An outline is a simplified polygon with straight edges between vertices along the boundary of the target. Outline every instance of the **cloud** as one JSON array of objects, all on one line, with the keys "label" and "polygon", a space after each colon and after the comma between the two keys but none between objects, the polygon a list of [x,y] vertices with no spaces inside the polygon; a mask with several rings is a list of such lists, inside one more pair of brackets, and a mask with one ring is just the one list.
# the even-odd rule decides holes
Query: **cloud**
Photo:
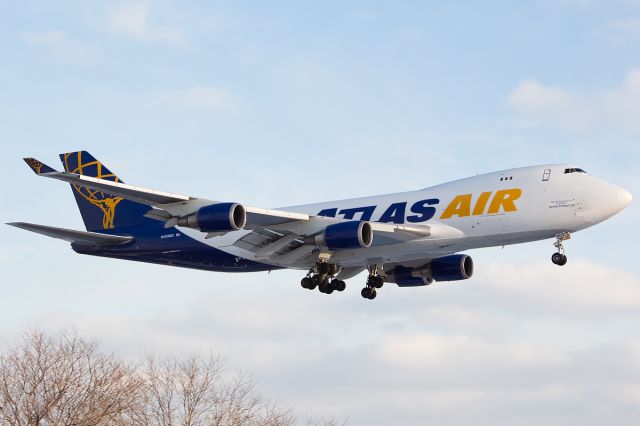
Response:
[{"label": "cloud", "polygon": [[604,106],[611,120],[617,120],[626,129],[633,131],[640,131],[640,120],[637,118],[640,117],[640,69],[635,69],[628,73],[624,84],[619,88],[608,91],[604,93]]},{"label": "cloud", "polygon": [[45,48],[58,59],[64,62],[80,64],[94,64],[99,58],[99,54],[97,49],[83,44],[69,36],[60,30],[52,30],[43,32],[25,32],[21,34],[22,38],[31,45]]},{"label": "cloud", "polygon": [[588,113],[582,101],[572,94],[562,88],[546,86],[532,79],[527,79],[520,83],[506,98],[506,104],[517,111],[525,117],[527,126],[535,126],[540,124],[549,123],[565,129],[579,129],[589,122],[587,118]]},{"label": "cloud", "polygon": [[12,251],[5,249],[1,249],[0,252],[0,265],[10,265],[14,263],[15,261],[15,256],[14,256]]},{"label": "cloud", "polygon": [[487,286],[501,294],[519,299],[531,305],[536,304],[542,308],[554,309],[558,314],[592,313],[606,311],[635,310],[640,309],[640,279],[622,271],[584,260],[575,259],[570,261],[559,274],[558,268],[548,263],[532,264],[490,264],[485,269]]},{"label": "cloud", "polygon": [[183,45],[187,40],[184,34],[178,29],[167,26],[158,25],[150,23],[150,16],[151,6],[149,2],[126,2],[118,5],[112,8],[109,15],[109,27],[112,32],[139,40],[149,42],[157,42],[166,43],[172,45]]},{"label": "cloud", "polygon": [[226,89],[213,86],[195,86],[189,88],[172,91],[161,92],[161,96],[170,102],[174,102],[188,107],[203,108],[218,110],[224,110],[228,111],[236,109],[239,105],[239,99],[230,91]]},{"label": "cloud", "polygon": [[485,338],[466,336],[439,335],[430,333],[388,337],[381,347],[380,357],[385,361],[398,365],[403,365],[417,369],[422,369],[440,366],[455,365],[459,368],[463,366],[482,366],[486,368],[488,363],[501,364],[502,369],[508,366],[519,367],[566,365],[571,361],[568,354],[556,348],[524,343],[491,341]]},{"label": "cloud", "polygon": [[636,406],[640,406],[640,385],[629,385],[627,386],[623,386],[618,390],[621,394],[622,398],[621,399],[627,403],[632,404]]},{"label": "cloud", "polygon": [[640,18],[632,17],[634,18],[622,18],[613,20],[609,23],[609,27],[615,31],[624,35],[631,36],[640,36]]},{"label": "cloud", "polygon": [[564,107],[571,102],[571,97],[568,92],[563,89],[545,86],[533,80],[525,80],[518,85],[507,97],[507,103],[515,107],[533,111],[539,110],[556,109],[554,108]]},{"label": "cloud", "polygon": [[[637,371],[640,372],[640,338],[637,338],[628,343],[628,350],[631,356],[629,360]],[[640,392],[639,395],[640,397]]]},{"label": "cloud", "polygon": [[546,85],[531,79],[524,80],[515,87],[505,98],[505,104],[519,114],[526,126],[549,126],[571,131],[587,132],[594,130],[615,130],[629,132],[635,135],[640,133],[640,120],[636,120],[640,113],[640,69],[632,69],[627,75],[625,81],[618,87],[593,91],[571,91],[558,87]]}]

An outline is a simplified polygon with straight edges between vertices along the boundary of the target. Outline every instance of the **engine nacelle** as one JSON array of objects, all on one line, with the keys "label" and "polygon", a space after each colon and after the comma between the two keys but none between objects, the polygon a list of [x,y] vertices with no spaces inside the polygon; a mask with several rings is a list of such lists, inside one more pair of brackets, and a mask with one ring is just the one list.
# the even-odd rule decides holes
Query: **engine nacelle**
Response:
[{"label": "engine nacelle", "polygon": [[468,279],[473,275],[473,262],[470,256],[462,254],[457,254],[433,259],[430,264],[431,275],[435,281],[454,281]]},{"label": "engine nacelle", "polygon": [[371,246],[373,239],[373,231],[369,222],[363,221],[349,221],[330,225],[320,234],[316,237],[315,241],[318,246],[326,247],[331,250],[350,249],[366,248]]},{"label": "engine nacelle", "polygon": [[218,203],[212,205],[201,207],[196,213],[182,217],[177,219],[177,225],[197,229],[204,232],[224,232],[240,230],[244,228],[247,219],[246,210],[241,204],[235,203]]},{"label": "engine nacelle", "polygon": [[406,267],[398,265],[393,270],[392,277],[396,284],[400,287],[408,287],[423,286],[431,284],[432,280],[425,276],[419,275],[415,276],[413,275],[415,271],[414,268]]}]

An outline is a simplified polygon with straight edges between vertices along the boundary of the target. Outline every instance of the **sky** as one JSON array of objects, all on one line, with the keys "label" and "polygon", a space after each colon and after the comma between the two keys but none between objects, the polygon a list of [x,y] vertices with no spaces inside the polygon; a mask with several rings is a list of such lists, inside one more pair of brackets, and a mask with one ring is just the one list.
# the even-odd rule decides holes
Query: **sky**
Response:
[{"label": "sky", "polygon": [[[634,0],[463,1],[183,2],[166,0],[81,2],[0,1],[0,219],[84,229],[71,193],[66,184],[36,178],[20,158],[31,155],[59,168],[58,153],[87,149],[128,183],[164,191],[271,207],[411,190],[485,172],[535,164],[571,163],[640,195],[640,3]],[[262,393],[290,405],[298,414],[347,418],[352,425],[602,425],[635,425],[640,415],[640,274],[637,269],[638,203],[634,201],[626,210],[602,224],[576,234],[565,244],[569,262],[563,269],[551,264],[552,241],[470,251],[476,266],[472,280],[404,290],[388,283],[373,302],[360,298],[364,275],[348,280],[346,292],[329,296],[300,288],[301,271],[241,274],[211,273],[76,255],[66,243],[0,225],[0,343],[9,344],[30,327],[56,331],[69,328],[132,360],[149,351],[170,355],[213,352],[227,358],[231,367],[253,374]]]}]

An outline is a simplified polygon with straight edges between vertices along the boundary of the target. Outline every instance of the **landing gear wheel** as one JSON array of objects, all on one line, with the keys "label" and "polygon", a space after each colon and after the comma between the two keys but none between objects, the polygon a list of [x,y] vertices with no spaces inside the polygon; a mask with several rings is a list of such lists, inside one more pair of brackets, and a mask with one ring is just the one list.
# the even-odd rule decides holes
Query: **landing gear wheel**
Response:
[{"label": "landing gear wheel", "polygon": [[376,298],[377,293],[375,289],[376,288],[369,287],[365,287],[361,290],[361,294],[363,298],[372,300]]},{"label": "landing gear wheel", "polygon": [[554,244],[558,251],[552,255],[552,262],[557,265],[564,266],[567,262],[567,257],[564,253],[564,249],[563,242],[571,238],[571,234],[568,232],[562,232],[555,236],[556,240]]},{"label": "landing gear wheel", "polygon": [[368,299],[373,300],[377,295],[376,289],[380,289],[384,284],[384,280],[383,276],[385,276],[384,269],[382,264],[374,264],[367,267],[369,274],[366,281],[365,288],[362,289],[361,293],[362,297]]},{"label": "landing gear wheel", "polygon": [[379,276],[374,276],[376,277],[370,277],[371,280],[370,285],[371,286],[378,289],[382,288],[383,284],[384,284],[384,280],[383,278]]},{"label": "landing gear wheel", "polygon": [[315,268],[311,269],[304,278],[302,278],[300,283],[303,288],[312,290],[318,288],[319,291],[324,294],[330,294],[336,291],[340,292],[346,290],[346,283],[342,280],[335,278],[339,272],[335,265],[324,263],[318,263]]},{"label": "landing gear wheel", "polygon": [[316,287],[314,286],[313,286],[311,278],[307,277],[304,277],[301,281],[301,286],[306,289],[312,289]]},{"label": "landing gear wheel", "polygon": [[567,256],[561,253],[554,253],[551,258],[553,263],[560,266],[564,266],[567,262],[568,261]]},{"label": "landing gear wheel", "polygon": [[334,288],[330,282],[326,279],[322,281],[322,282],[319,286],[319,291],[325,294],[331,294],[334,290]]},{"label": "landing gear wheel", "polygon": [[335,290],[341,292],[345,290],[346,288],[346,284],[344,281],[340,280],[336,280],[334,279],[331,283],[331,284]]},{"label": "landing gear wheel", "polygon": [[321,285],[323,281],[321,276],[317,274],[311,277],[312,286],[311,289],[313,289]]}]

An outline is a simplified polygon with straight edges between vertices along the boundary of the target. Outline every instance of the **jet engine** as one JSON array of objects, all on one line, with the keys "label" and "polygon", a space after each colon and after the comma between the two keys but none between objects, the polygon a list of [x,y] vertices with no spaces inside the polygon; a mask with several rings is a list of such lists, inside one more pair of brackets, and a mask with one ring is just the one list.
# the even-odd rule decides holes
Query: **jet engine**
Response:
[{"label": "jet engine", "polygon": [[454,281],[467,279],[471,277],[473,273],[473,262],[470,256],[462,254],[457,254],[433,259],[430,263],[420,267],[409,267],[398,265],[389,272],[387,281],[394,282],[401,287],[405,287],[422,286],[430,284],[434,281]]},{"label": "jet engine", "polygon": [[432,260],[430,265],[431,275],[435,281],[454,281],[467,279],[471,277],[473,273],[473,262],[470,256],[462,254],[458,254],[437,258]]},{"label": "jet engine", "polygon": [[331,250],[350,249],[366,248],[371,246],[373,239],[373,231],[369,222],[363,221],[348,221],[327,226],[323,232],[315,237],[315,242],[318,246],[325,247]]},{"label": "jet engine", "polygon": [[202,207],[195,213],[177,219],[177,225],[197,229],[204,232],[225,232],[239,230],[243,229],[246,223],[247,217],[246,210],[241,204],[235,203],[219,203]]}]

